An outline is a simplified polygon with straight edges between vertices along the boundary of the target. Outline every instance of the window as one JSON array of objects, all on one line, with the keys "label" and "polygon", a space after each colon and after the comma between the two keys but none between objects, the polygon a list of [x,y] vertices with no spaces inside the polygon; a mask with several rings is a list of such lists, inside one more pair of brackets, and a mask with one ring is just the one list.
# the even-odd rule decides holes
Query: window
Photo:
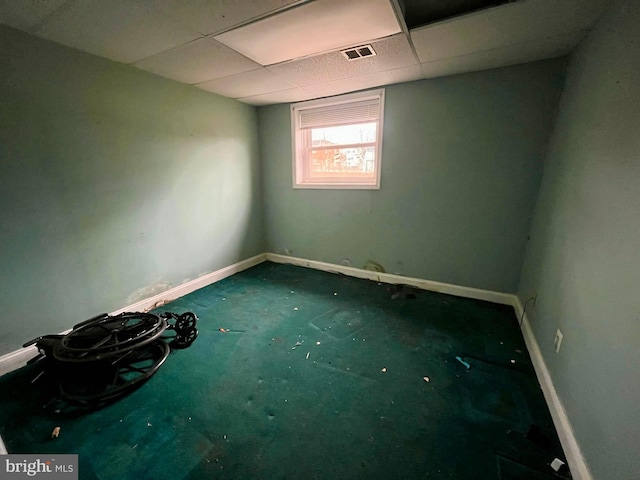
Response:
[{"label": "window", "polygon": [[293,147],[293,188],[332,188],[355,189],[380,189],[380,173],[384,100],[384,89],[370,91],[293,104],[291,108]]}]

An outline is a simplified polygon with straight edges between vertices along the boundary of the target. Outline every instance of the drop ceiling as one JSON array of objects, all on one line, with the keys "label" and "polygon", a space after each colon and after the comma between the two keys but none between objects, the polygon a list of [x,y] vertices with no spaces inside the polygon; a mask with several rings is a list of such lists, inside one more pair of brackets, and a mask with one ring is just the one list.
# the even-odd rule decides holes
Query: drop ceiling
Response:
[{"label": "drop ceiling", "polygon": [[[0,22],[43,38],[253,105],[293,102],[355,91],[378,86],[499,67],[566,55],[572,51],[608,7],[608,0],[0,0]],[[369,44],[377,55],[349,61],[340,51]]]}]

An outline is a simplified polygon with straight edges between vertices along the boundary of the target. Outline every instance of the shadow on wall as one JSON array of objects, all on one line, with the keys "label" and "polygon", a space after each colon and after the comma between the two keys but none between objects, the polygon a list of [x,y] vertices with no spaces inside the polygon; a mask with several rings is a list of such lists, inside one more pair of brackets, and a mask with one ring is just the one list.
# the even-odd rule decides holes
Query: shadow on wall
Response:
[{"label": "shadow on wall", "polygon": [[3,106],[0,112],[0,173],[7,187],[0,190],[0,221],[6,227],[0,240],[0,277],[4,290],[0,305],[5,317],[0,344],[0,354],[14,350],[27,340],[45,332],[61,331],[96,313],[122,308],[132,301],[198,276],[203,271],[213,271],[264,251],[255,108],[137,70],[127,66],[89,55],[0,26],[0,57],[8,63],[0,90]]}]

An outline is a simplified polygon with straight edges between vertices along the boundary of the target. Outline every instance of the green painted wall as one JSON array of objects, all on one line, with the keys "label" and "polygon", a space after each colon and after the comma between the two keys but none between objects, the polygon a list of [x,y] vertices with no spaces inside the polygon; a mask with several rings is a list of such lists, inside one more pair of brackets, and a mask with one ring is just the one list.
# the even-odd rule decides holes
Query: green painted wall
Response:
[{"label": "green painted wall", "polygon": [[0,286],[0,354],[10,352],[34,336],[62,331],[77,322],[102,311],[112,311],[176,285],[264,251],[257,135],[257,118],[255,108],[142,72],[136,69],[82,53],[0,26]]},{"label": "green painted wall", "polygon": [[[605,16],[571,57],[555,130],[550,143],[540,196],[536,209],[519,294],[523,303],[537,293],[535,307],[529,304],[528,315],[558,393],[564,405],[579,443],[595,479],[626,480],[640,478],[640,292],[640,29],[640,2],[627,1],[613,9]],[[562,329],[564,340],[559,354],[552,351],[556,328]]]},{"label": "green painted wall", "polygon": [[516,292],[525,250],[529,225],[543,169],[542,160],[553,122],[563,79],[565,61],[560,59],[476,73],[390,86],[386,90],[381,187],[380,191],[326,190],[292,190],[290,113],[287,104],[258,108],[268,250],[333,263],[349,259],[353,266],[362,267],[369,259],[379,263],[389,272],[472,287],[507,292]]}]

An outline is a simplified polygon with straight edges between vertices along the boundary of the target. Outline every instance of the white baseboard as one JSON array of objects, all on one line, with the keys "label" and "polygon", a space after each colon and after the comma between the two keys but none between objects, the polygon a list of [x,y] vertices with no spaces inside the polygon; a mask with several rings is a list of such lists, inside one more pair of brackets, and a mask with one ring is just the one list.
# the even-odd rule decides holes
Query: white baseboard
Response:
[{"label": "white baseboard", "polygon": [[[167,302],[179,298],[265,261],[299,266],[391,284],[409,285],[420,289],[507,305],[513,306],[518,319],[522,318],[522,333],[533,362],[537,377],[548,405],[574,479],[579,480],[593,480],[573,432],[563,404],[558,396],[530,325],[519,299],[516,295],[455,285],[393,274],[379,272],[271,253],[265,253],[244,260],[123,308],[112,313],[113,315],[128,311],[141,311],[149,309],[160,302]],[[37,349],[33,346],[15,351],[0,357],[0,376],[21,367],[37,353]],[[0,454],[7,452],[0,438]]]},{"label": "white baseboard", "polygon": [[391,284],[398,284],[412,286],[420,289],[457,296],[481,300],[507,305],[513,305],[514,295],[505,293],[455,285],[394,274],[378,272],[340,265],[271,253],[266,253],[266,260],[277,263],[290,264],[335,273],[341,273],[350,276]]},{"label": "white baseboard", "polygon": [[[147,310],[161,302],[168,302],[174,300],[206,286],[212,284],[239,272],[266,261],[266,254],[260,254],[236,263],[193,280],[146,299],[112,312],[111,315],[116,315],[123,312],[134,312]],[[36,356],[38,352],[36,346],[31,346],[11,352],[0,357],[0,376],[22,367],[26,364],[28,360]],[[68,330],[61,334],[68,333]]]},{"label": "white baseboard", "polygon": [[340,273],[351,276],[385,283],[407,285],[426,290],[501,304],[513,306],[518,319],[523,318],[522,331],[524,339],[532,359],[537,377],[542,389],[570,467],[572,475],[575,480],[593,480],[573,432],[567,415],[563,405],[556,391],[527,317],[523,312],[522,304],[516,295],[461,286],[392,274],[372,271],[340,265],[270,253],[266,253],[266,259],[273,262],[296,265],[334,273]]},{"label": "white baseboard", "polygon": [[150,309],[161,302],[168,302],[179,298],[235,274],[261,263],[267,259],[266,254],[260,254],[236,263],[205,275],[163,292],[154,296],[140,301],[111,313],[111,315],[116,315],[125,312],[136,312]]},{"label": "white baseboard", "polygon": [[22,367],[27,364],[27,361],[36,356],[38,352],[37,348],[34,345],[27,348],[22,348],[4,355],[0,357],[0,376]]},{"label": "white baseboard", "polygon": [[514,301],[513,305],[518,319],[523,318],[521,327],[524,339],[533,362],[534,368],[548,406],[566,456],[574,480],[594,480],[587,465],[575,436],[565,409],[556,391],[551,377],[526,314],[518,297],[514,295]]},{"label": "white baseboard", "polygon": [[[317,261],[269,253],[263,253],[208,274],[110,313],[114,315],[129,311],[145,311],[162,302],[168,302],[174,300],[267,260],[277,263],[291,264],[334,273],[340,273],[354,277],[367,279],[390,284],[403,284],[426,290],[463,297],[477,299],[501,304],[514,305],[513,295],[421,279],[386,273],[378,272]],[[26,362],[37,354],[36,346],[32,346],[14,351],[0,357],[0,376],[24,366]]]}]

